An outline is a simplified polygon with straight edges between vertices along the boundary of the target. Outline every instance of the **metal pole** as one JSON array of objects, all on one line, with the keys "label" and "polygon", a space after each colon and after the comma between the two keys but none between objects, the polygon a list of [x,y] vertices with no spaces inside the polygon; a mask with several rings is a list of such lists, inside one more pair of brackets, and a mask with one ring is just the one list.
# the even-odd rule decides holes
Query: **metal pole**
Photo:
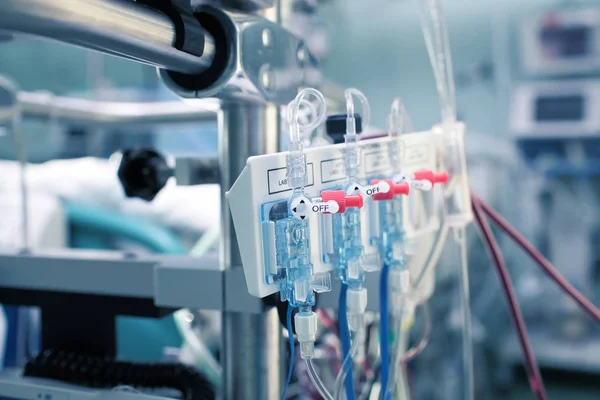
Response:
[{"label": "metal pole", "polygon": [[[258,315],[225,312],[223,316],[223,328],[222,359],[224,364],[223,373],[223,400],[278,400],[281,390],[281,330],[276,310],[272,310]],[[220,166],[222,195],[221,200],[222,223],[221,228],[221,262],[223,268],[242,268],[241,259],[229,210],[224,194],[231,186],[244,167],[249,156],[277,151],[279,146],[279,114],[276,106],[255,105],[237,102],[227,102],[222,104],[222,110],[218,116],[219,130]]]},{"label": "metal pole", "polygon": [[187,102],[179,101],[147,102],[125,102],[99,101],[68,97],[55,96],[49,93],[39,92],[18,92],[18,100],[24,118],[30,118],[82,124],[113,125],[153,125],[159,123],[184,123],[204,121],[211,122],[216,122],[219,102],[213,99],[195,99]]},{"label": "metal pole", "polygon": [[195,43],[195,38],[205,39],[198,42],[205,44],[203,49],[190,49],[191,53],[199,54],[203,52],[201,57],[178,50],[173,47],[176,37],[174,24],[165,14],[135,2],[123,0],[64,0],[58,1],[36,0],[3,0],[1,4],[0,21],[0,29],[45,37],[85,48],[178,72],[194,74],[202,72],[210,65],[214,52],[214,46],[211,39],[195,20],[185,24],[186,43]]}]

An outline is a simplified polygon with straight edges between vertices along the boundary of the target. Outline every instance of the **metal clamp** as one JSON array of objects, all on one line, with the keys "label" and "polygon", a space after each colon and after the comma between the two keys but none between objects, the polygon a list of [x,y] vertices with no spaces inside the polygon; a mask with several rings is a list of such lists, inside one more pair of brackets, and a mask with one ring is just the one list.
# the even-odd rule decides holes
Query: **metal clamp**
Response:
[{"label": "metal clamp", "polygon": [[197,10],[195,15],[201,25],[205,27],[214,40],[215,46],[215,53],[212,67],[202,73],[193,76],[163,70],[160,74],[165,83],[175,92],[183,97],[192,98],[218,97],[222,99],[262,102],[273,102],[279,104],[286,104],[295,96],[299,87],[309,85],[317,85],[320,78],[317,68],[317,61],[310,53],[301,41],[284,28],[259,16],[238,14],[221,10],[208,6],[204,6]]}]

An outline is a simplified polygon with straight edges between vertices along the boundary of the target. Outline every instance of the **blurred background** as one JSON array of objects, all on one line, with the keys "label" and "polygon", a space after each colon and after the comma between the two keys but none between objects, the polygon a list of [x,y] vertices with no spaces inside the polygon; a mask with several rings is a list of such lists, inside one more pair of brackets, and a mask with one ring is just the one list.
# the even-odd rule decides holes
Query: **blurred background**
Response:
[{"label": "blurred background", "polygon": [[[600,303],[600,179],[600,1],[510,0],[446,0],[445,7],[456,80],[458,115],[468,126],[467,145],[472,187],[514,223],[588,298]],[[214,185],[179,187],[170,184],[150,203],[125,197],[115,174],[120,156],[114,154],[128,148],[151,147],[166,155],[200,154],[208,159],[217,157],[216,117],[188,124],[132,126],[82,124],[51,113],[22,121],[30,196],[30,240],[33,248],[65,247],[179,254],[213,252],[218,238],[218,187]],[[417,130],[427,130],[440,119],[438,98],[414,0],[294,0],[288,27],[301,37],[321,60],[326,77],[343,87],[356,87],[365,93],[371,102],[373,125],[384,129],[392,98],[401,96]],[[0,74],[16,83],[25,96],[46,96],[47,101],[59,103],[62,97],[125,102],[176,101],[152,68],[49,41],[4,37],[0,45]],[[551,399],[597,399],[600,395],[600,330],[568,300],[511,243],[501,241]],[[522,369],[522,358],[496,276],[475,233],[471,231],[469,250],[476,347],[477,398],[531,399]],[[460,336],[461,324],[456,273],[460,255],[447,251],[438,272],[437,290],[430,304],[433,328],[428,348],[409,364],[414,399],[458,399],[462,390]],[[119,356],[132,360],[181,359],[192,363],[217,351],[219,315],[190,310],[160,321],[141,318],[122,318],[119,322]],[[17,154],[11,135],[0,135],[0,248],[18,245],[20,234]],[[29,354],[35,353],[39,318],[35,309],[4,307],[4,365],[20,365]],[[200,338],[206,348],[198,353],[193,337]],[[417,321],[414,341],[419,340],[421,321]],[[191,201],[201,195],[204,202]]]}]

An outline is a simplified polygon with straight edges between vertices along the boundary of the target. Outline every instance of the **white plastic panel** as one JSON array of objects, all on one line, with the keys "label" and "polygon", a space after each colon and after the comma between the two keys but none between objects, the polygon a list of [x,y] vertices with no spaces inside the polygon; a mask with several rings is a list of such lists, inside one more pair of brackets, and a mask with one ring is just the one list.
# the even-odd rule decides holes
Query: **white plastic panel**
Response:
[{"label": "white plastic panel", "polygon": [[[268,285],[265,278],[264,245],[263,241],[264,235],[261,212],[261,206],[266,203],[289,199],[291,192],[286,180],[286,152],[271,154],[248,158],[247,164],[227,195],[239,243],[249,293],[254,296],[264,297],[279,291],[278,285]],[[343,156],[344,144],[306,149],[308,183],[305,192],[309,197],[317,197],[322,190],[340,188],[345,182]],[[436,144],[437,136],[428,131],[408,134],[401,136],[405,149],[402,170],[408,172],[424,169],[436,170]],[[387,146],[389,138],[377,138],[359,142],[361,164],[358,178],[364,183],[372,179],[391,178]],[[321,215],[309,214],[312,261],[315,273],[330,271],[333,267],[323,261],[322,254],[328,244],[323,238],[324,227],[320,220]],[[370,211],[368,210],[373,201],[365,199],[365,205],[361,213],[363,232],[363,242],[366,246],[369,242]],[[407,231],[408,239],[416,232]],[[430,220],[435,228],[440,222]],[[272,245],[267,237],[267,247]]]}]

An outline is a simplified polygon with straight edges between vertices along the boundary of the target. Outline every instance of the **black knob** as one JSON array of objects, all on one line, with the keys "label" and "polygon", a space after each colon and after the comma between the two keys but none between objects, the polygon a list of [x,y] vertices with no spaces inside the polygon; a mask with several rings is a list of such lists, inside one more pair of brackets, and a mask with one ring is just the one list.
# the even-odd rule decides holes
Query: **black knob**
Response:
[{"label": "black knob", "polygon": [[118,176],[127,197],[137,197],[151,202],[157,194],[166,184],[168,180],[173,174],[173,170],[169,168],[163,156],[151,149],[133,149],[124,151],[122,157],[118,170]]}]

